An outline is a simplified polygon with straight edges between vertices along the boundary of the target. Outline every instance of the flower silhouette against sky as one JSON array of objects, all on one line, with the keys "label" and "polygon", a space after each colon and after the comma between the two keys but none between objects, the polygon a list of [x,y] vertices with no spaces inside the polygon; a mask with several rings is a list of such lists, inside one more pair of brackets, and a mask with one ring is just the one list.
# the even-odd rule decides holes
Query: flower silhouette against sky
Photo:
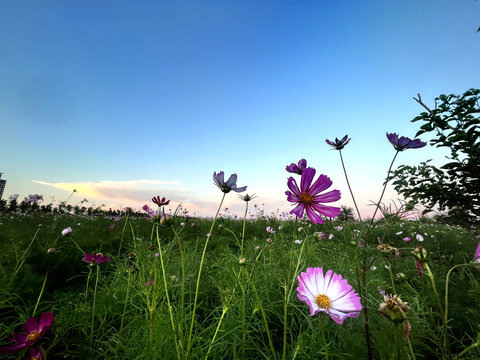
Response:
[{"label": "flower silhouette against sky", "polygon": [[322,203],[327,203],[339,200],[341,196],[339,190],[333,190],[323,194],[319,194],[331,186],[332,182],[328,176],[322,174],[312,185],[312,182],[316,174],[316,170],[312,168],[305,168],[302,173],[299,188],[295,179],[290,177],[287,184],[290,190],[285,192],[288,201],[299,204],[289,213],[295,214],[298,218],[302,218],[305,210],[312,223],[325,223],[319,214],[329,217],[337,217],[341,212],[342,208],[322,205]]},{"label": "flower silhouette against sky", "polygon": [[307,162],[305,159],[301,159],[300,161],[299,159],[298,165],[294,163],[289,164],[291,165],[286,166],[286,171],[291,173],[295,173],[301,175],[303,170],[307,167]]},{"label": "flower silhouette against sky", "polygon": [[346,135],[340,140],[337,138],[335,138],[335,141],[331,141],[327,139],[324,141],[328,144],[331,145],[334,149],[339,150],[343,149],[349,142],[352,139],[348,138],[348,135]]},{"label": "flower silhouette against sky", "polygon": [[313,316],[321,312],[325,313],[338,324],[342,324],[347,317],[358,317],[362,308],[359,295],[355,291],[342,276],[335,273],[329,269],[324,275],[322,267],[316,267],[314,268],[307,268],[306,272],[302,272],[298,277],[299,285],[297,288],[297,295],[299,300],[305,302],[310,308],[310,316]]},{"label": "flower silhouette against sky", "polygon": [[387,138],[397,151],[402,151],[406,149],[410,149],[421,148],[427,145],[419,139],[415,139],[411,140],[410,138],[402,136],[400,137],[395,133],[386,133]]},{"label": "flower silhouette against sky", "polygon": [[226,182],[224,179],[224,173],[225,172],[221,171],[217,174],[216,172],[213,173],[213,177],[214,183],[222,192],[227,193],[231,191],[232,190],[236,192],[242,192],[246,190],[247,186],[239,187],[237,187],[236,183],[237,179],[237,175],[236,174],[232,174]]},{"label": "flower silhouette against sky", "polygon": [[36,317],[32,317],[26,320],[24,324],[25,333],[14,333],[9,339],[15,344],[4,346],[0,348],[0,353],[4,354],[13,352],[30,347],[45,334],[52,325],[54,320],[54,316],[53,312],[43,312],[38,323]]},{"label": "flower silhouette against sky", "polygon": [[170,202],[170,200],[166,200],[166,198],[165,197],[161,198],[159,197],[161,196],[157,196],[152,198],[152,202],[158,205],[159,206],[164,206],[169,204]]}]

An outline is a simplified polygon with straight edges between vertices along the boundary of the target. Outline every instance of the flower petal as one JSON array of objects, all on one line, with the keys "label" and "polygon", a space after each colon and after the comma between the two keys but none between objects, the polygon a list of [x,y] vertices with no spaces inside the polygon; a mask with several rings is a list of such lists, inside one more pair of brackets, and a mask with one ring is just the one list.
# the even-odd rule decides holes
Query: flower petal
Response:
[{"label": "flower petal", "polygon": [[312,222],[313,224],[322,223],[320,224],[325,224],[325,223],[321,217],[315,212],[311,206],[306,206],[306,209],[307,215]]},{"label": "flower petal", "polygon": [[331,180],[328,176],[321,174],[317,180],[314,183],[309,190],[309,193],[313,196],[314,196],[330,187],[332,185],[332,181]]},{"label": "flower petal", "polygon": [[288,180],[287,185],[288,187],[295,195],[300,196],[301,194],[300,190],[299,189],[296,181],[293,177],[289,177]]},{"label": "flower petal", "polygon": [[231,188],[235,186],[237,180],[237,176],[236,174],[232,174],[226,182],[226,186],[231,187]]},{"label": "flower petal", "polygon": [[339,216],[341,212],[341,208],[323,205],[315,203],[314,202],[311,206],[319,213],[327,217],[335,217]]},{"label": "flower petal", "polygon": [[341,196],[341,194],[339,190],[334,190],[318,195],[314,196],[314,202],[317,203],[327,203],[336,201],[340,200]]},{"label": "flower petal", "polygon": [[292,202],[293,202],[297,203],[301,201],[300,197],[296,195],[289,191],[286,191],[285,193],[287,196],[287,201]]},{"label": "flower petal", "polygon": [[303,203],[299,203],[295,208],[290,211],[291,214],[295,214],[298,218],[302,218],[303,217],[303,213],[305,209],[305,205]]},{"label": "flower petal", "polygon": [[307,168],[302,171],[300,188],[302,193],[304,193],[308,191],[314,177],[316,173],[315,169],[308,167],[310,168]]}]

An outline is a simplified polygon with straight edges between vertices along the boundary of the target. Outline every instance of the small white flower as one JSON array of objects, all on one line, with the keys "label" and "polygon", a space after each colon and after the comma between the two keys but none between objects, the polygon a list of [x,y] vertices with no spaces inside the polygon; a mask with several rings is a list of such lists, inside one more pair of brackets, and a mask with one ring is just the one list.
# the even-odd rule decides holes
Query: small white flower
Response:
[{"label": "small white flower", "polygon": [[183,222],[179,224],[181,225],[179,226],[184,227],[185,225],[185,223]]},{"label": "small white flower", "polygon": [[400,231],[396,233],[396,235],[400,235],[404,232],[402,231]]},{"label": "small white flower", "polygon": [[296,244],[302,244],[302,241],[298,239],[293,242]]},{"label": "small white flower", "polygon": [[424,237],[420,234],[416,234],[416,240],[420,242],[423,242],[424,241]]},{"label": "small white flower", "polygon": [[62,236],[65,236],[71,233],[72,231],[71,227],[67,227],[66,229],[62,230]]},{"label": "small white flower", "polygon": [[339,231],[343,229],[343,227],[341,226],[337,226],[333,228],[338,231]]},{"label": "small white flower", "polygon": [[303,229],[303,227],[299,227],[298,230],[298,232],[301,232]]},{"label": "small white flower", "polygon": [[372,266],[371,269],[372,270],[376,270],[377,269],[376,266]]},{"label": "small white flower", "polygon": [[334,237],[334,235],[330,233],[328,237],[330,240]]}]

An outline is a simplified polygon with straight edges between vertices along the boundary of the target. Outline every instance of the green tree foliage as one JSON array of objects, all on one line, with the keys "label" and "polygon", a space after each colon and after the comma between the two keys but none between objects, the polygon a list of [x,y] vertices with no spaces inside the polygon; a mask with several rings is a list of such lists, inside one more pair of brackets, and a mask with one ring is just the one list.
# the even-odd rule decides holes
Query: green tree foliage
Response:
[{"label": "green tree foliage", "polygon": [[440,211],[447,211],[450,216],[469,222],[480,216],[479,192],[480,186],[480,147],[479,138],[480,132],[479,121],[480,107],[479,103],[480,89],[470,89],[462,95],[441,95],[435,99],[435,108],[432,110],[422,102],[420,95],[415,100],[427,110],[414,118],[411,122],[423,122],[415,137],[430,132],[435,137],[430,140],[430,145],[438,147],[447,147],[450,151],[449,162],[438,168],[430,164],[430,159],[417,166],[402,165],[395,170],[392,176],[396,191],[410,201],[412,205],[421,204],[426,207],[425,213],[431,211],[437,206]]}]

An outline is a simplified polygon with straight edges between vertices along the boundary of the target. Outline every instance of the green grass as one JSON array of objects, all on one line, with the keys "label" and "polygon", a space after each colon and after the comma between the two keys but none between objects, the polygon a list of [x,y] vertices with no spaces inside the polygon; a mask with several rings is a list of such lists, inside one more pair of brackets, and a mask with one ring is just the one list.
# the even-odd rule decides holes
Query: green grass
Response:
[{"label": "green grass", "polygon": [[[219,218],[208,245],[201,277],[189,359],[225,359],[282,359],[284,348],[284,328],[286,332],[285,356],[289,359],[318,359],[325,356],[324,333],[329,359],[363,359],[367,357],[363,316],[348,319],[340,326],[323,313],[310,318],[308,306],[296,297],[297,275],[309,267],[323,267],[342,275],[358,291],[356,272],[365,254],[373,266],[367,273],[365,299],[368,307],[374,357],[379,359],[406,358],[411,357],[407,341],[399,340],[399,352],[395,354],[394,337],[401,330],[376,310],[383,300],[377,286],[392,294],[392,283],[383,256],[375,247],[381,242],[399,248],[399,257],[389,256],[397,292],[410,308],[407,315],[412,327],[410,340],[416,359],[442,359],[442,326],[438,303],[426,273],[419,279],[411,251],[420,244],[427,249],[440,299],[444,303],[445,276],[449,268],[457,264],[471,262],[478,242],[472,232],[462,228],[408,221],[379,222],[370,235],[367,249],[357,247],[353,230],[363,230],[360,223],[329,223],[322,225],[265,219],[247,221],[244,248],[245,264],[239,263],[242,222]],[[0,270],[0,345],[10,344],[8,337],[14,332],[21,332],[23,321],[32,316],[46,273],[47,281],[36,312],[37,319],[42,311],[54,311],[54,325],[38,343],[47,349],[47,359],[174,359],[185,356],[192,314],[196,282],[203,248],[212,220],[190,218],[182,228],[178,218],[173,225],[181,240],[185,261],[184,306],[182,310],[182,274],[179,247],[170,228],[159,228],[159,239],[162,247],[166,282],[175,328],[173,332],[160,261],[156,237],[152,235],[152,222],[142,219],[121,219],[112,230],[107,227],[114,222],[111,218],[67,215],[0,215],[0,250],[2,257]],[[478,340],[480,317],[479,270],[472,266],[463,266],[452,272],[449,288],[449,347],[453,357]],[[113,259],[101,265],[96,297],[92,345],[90,339],[96,268],[92,271],[87,294],[86,289],[89,266],[81,261],[83,254],[76,244],[86,253],[101,252]],[[318,240],[313,233],[319,231],[334,235],[334,239]],[[477,359],[480,355],[478,348],[465,354],[464,359]],[[292,289],[285,316],[285,288]],[[21,359],[25,351],[7,355],[4,359]],[[61,230],[69,226],[74,230],[69,236],[61,237]],[[425,237],[423,244],[414,240],[417,232]],[[278,231],[273,235],[266,232],[267,225]],[[144,286],[151,278],[155,279],[154,286]],[[413,239],[408,243],[401,240],[406,235]],[[406,278],[396,278],[397,273],[403,273]],[[52,247],[57,250],[51,254],[46,251]],[[270,245],[266,241],[268,236],[274,240]],[[294,244],[295,239],[302,240],[303,244]],[[344,230],[334,230],[340,224]]]}]

